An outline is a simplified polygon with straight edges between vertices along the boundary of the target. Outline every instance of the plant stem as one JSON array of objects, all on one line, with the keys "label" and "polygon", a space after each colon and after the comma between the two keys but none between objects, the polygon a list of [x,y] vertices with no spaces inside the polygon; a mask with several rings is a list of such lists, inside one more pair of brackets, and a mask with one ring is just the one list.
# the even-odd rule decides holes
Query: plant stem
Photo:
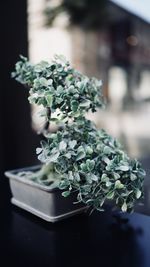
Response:
[{"label": "plant stem", "polygon": [[46,123],[45,123],[43,131],[47,133],[50,126],[51,112],[51,111],[50,107],[47,107],[46,109],[46,113],[47,119]]}]

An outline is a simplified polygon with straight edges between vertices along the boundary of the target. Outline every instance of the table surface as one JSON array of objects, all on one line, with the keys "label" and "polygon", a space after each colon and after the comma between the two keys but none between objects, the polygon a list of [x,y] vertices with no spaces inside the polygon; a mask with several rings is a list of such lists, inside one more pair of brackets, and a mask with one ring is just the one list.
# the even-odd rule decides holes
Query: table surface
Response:
[{"label": "table surface", "polygon": [[149,182],[146,182],[146,196],[144,208],[138,213],[120,215],[116,217],[109,211],[103,213],[95,212],[91,215],[87,214],[78,215],[56,223],[48,223],[37,217],[7,203],[4,205],[0,206],[0,266],[28,267],[33,266],[48,267],[78,267],[82,266],[103,267],[150,267],[150,218],[149,191],[147,189],[150,188]]}]

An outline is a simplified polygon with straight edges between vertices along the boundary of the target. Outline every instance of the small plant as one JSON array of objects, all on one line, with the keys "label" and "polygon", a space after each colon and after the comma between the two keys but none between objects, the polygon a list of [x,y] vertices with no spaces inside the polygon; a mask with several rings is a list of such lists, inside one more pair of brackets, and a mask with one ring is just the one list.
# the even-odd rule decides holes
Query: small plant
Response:
[{"label": "small plant", "polygon": [[[104,100],[102,94],[102,82],[94,78],[89,78],[80,73],[70,66],[69,62],[62,56],[55,56],[54,60],[50,63],[44,61],[34,65],[30,63],[27,59],[21,56],[21,60],[16,63],[16,70],[12,75],[18,81],[25,85],[29,88],[29,103],[43,106],[42,116],[45,116],[45,123],[41,145],[36,151],[37,155],[43,166],[39,172],[33,173],[21,173],[20,176],[26,176],[36,182],[45,184],[50,187],[58,187],[62,190],[62,194],[65,198],[75,191],[77,194],[77,201],[82,202],[93,209],[103,210],[103,204],[109,201],[113,201],[115,206],[124,212],[133,210],[136,201],[143,196],[143,183],[145,172],[141,167],[140,163],[135,159],[130,159],[122,149],[118,141],[108,134],[103,130],[98,130],[93,123],[85,118],[86,112],[90,111],[94,112],[99,108],[104,107]],[[52,120],[61,126],[56,133],[50,133],[50,124]]]}]

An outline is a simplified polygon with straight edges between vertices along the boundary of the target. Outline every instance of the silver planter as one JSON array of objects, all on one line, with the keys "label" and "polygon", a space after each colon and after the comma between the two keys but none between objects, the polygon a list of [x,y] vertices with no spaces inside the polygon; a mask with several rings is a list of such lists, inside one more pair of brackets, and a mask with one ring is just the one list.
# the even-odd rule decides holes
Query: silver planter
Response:
[{"label": "silver planter", "polygon": [[39,169],[39,166],[33,166],[35,167],[24,168],[5,172],[6,177],[8,177],[12,194],[11,202],[15,205],[26,210],[35,215],[49,222],[55,222],[71,216],[82,212],[86,210],[86,207],[80,204],[73,204],[77,201],[76,198],[76,194],[72,194],[66,198],[61,195],[62,191],[58,189],[49,189],[48,186],[42,185],[32,181],[24,177],[20,177],[17,173],[24,171],[35,171]]}]

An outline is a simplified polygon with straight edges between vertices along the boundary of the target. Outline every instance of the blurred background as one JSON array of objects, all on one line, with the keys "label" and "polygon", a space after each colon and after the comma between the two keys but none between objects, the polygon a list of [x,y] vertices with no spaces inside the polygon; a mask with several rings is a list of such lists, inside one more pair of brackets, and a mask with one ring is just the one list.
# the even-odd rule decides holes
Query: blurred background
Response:
[{"label": "blurred background", "polygon": [[[29,57],[32,62],[37,62],[43,59],[48,60],[55,54],[64,54],[71,62],[74,66],[88,76],[95,76],[103,81],[103,91],[107,101],[107,107],[105,111],[99,111],[97,114],[89,115],[96,123],[99,128],[104,128],[111,134],[119,138],[129,152],[131,156],[140,157],[150,153],[150,124],[148,120],[150,112],[150,49],[149,45],[150,41],[150,36],[149,32],[150,28],[150,4],[148,0],[141,1],[139,0],[125,1],[87,0],[38,0],[28,0],[28,29],[29,51]],[[39,121],[33,111],[33,116],[34,126],[38,128]]]},{"label": "blurred background", "polygon": [[[130,156],[140,158],[147,158],[147,164],[149,164],[150,147],[150,123],[149,123],[150,111],[150,4],[149,0],[128,0],[124,1],[118,0],[35,0],[21,1],[17,0],[11,1],[6,0],[2,2],[1,11],[1,58],[0,123],[0,166],[1,176],[5,169],[12,169],[37,163],[35,149],[39,142],[40,138],[35,132],[40,129],[42,122],[38,116],[38,110],[34,107],[29,107],[27,99],[28,91],[9,77],[20,54],[27,56],[34,64],[42,60],[50,60],[54,54],[63,54],[73,65],[76,68],[88,76],[95,76],[103,81],[103,92],[107,100],[107,106],[105,110],[98,111],[96,114],[88,114],[88,117],[95,121],[98,128],[104,128],[109,133],[118,138],[126,149]],[[3,188],[8,186],[5,180],[1,178],[1,194],[5,194]]]}]

